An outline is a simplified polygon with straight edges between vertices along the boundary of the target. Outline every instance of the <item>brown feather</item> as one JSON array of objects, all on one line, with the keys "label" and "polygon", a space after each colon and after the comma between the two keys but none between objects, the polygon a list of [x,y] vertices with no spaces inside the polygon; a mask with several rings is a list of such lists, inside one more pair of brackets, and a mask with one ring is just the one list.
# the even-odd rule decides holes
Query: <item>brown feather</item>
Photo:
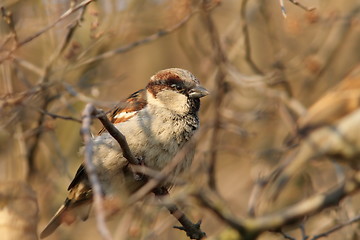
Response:
[{"label": "brown feather", "polygon": [[[136,115],[137,111],[139,111],[145,107],[147,103],[145,97],[145,89],[142,89],[138,91],[129,96],[125,101],[121,101],[113,110],[108,116],[109,120],[114,124],[127,121],[127,120]],[[99,132],[98,135],[100,135],[104,132],[106,132],[106,128],[102,128]],[[124,113],[124,115],[129,117],[115,117],[121,115],[119,114]],[[125,114],[126,113],[131,113],[133,112],[135,114]]]},{"label": "brown feather", "polygon": [[63,221],[63,215],[64,215],[66,210],[66,206],[64,205],[62,205],[53,217],[49,222],[42,232],[40,233],[40,237],[41,239],[46,237],[53,233],[62,223]]}]

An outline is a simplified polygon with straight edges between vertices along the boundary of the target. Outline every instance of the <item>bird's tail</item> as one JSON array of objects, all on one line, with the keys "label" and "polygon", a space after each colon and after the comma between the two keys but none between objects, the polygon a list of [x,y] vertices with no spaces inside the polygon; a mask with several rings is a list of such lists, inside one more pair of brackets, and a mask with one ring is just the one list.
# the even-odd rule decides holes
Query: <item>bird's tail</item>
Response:
[{"label": "bird's tail", "polygon": [[75,221],[78,217],[83,221],[87,220],[89,216],[91,208],[91,202],[86,202],[82,204],[79,204],[74,207],[74,203],[71,203],[71,200],[67,198],[64,203],[55,214],[41,233],[40,236],[41,239],[46,237],[53,233],[62,223],[67,223],[65,224],[69,225]]},{"label": "bird's tail", "polygon": [[44,229],[40,234],[40,237],[41,239],[46,237],[53,233],[62,223],[63,221],[63,217],[67,209],[68,208],[64,205],[62,205],[50,221]]}]

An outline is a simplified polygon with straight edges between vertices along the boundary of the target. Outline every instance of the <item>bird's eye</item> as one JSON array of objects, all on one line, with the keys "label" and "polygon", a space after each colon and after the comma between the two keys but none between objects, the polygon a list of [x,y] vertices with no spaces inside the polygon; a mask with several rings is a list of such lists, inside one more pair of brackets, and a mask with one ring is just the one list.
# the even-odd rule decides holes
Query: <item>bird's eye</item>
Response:
[{"label": "bird's eye", "polygon": [[172,84],[171,87],[172,89],[176,89],[178,91],[182,91],[183,90],[182,86],[181,86],[177,84]]}]

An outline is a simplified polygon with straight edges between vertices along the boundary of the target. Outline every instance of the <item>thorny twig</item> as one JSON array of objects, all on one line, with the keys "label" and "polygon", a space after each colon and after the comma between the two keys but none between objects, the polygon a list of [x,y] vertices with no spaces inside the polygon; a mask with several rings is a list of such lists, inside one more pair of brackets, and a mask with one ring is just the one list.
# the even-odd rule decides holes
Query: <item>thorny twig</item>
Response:
[{"label": "thorny twig", "polygon": [[91,135],[90,126],[91,128],[92,119],[96,112],[95,107],[91,104],[87,104],[83,112],[83,121],[81,131],[83,138],[85,146],[85,153],[84,151],[85,158],[84,163],[85,161],[85,168],[87,173],[89,177],[90,183],[91,183],[94,195],[93,196],[96,214],[96,220],[99,232],[103,238],[103,239],[108,240],[112,239],[111,235],[105,223],[105,213],[103,207],[102,191],[100,183],[98,177],[96,173],[95,165],[93,163],[93,141]]}]

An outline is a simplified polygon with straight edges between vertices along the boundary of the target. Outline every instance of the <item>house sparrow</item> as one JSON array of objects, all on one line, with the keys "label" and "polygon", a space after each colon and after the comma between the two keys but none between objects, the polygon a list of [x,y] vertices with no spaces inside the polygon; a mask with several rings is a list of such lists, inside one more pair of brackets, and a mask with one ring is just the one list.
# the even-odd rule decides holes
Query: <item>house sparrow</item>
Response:
[{"label": "house sparrow", "polygon": [[353,169],[360,170],[360,110],[360,66],[358,66],[343,80],[310,107],[307,113],[298,119],[299,133],[300,137],[299,148],[296,155],[284,168],[280,170],[275,182],[275,196],[292,176],[297,172],[309,161],[316,158],[324,156],[330,157],[338,162],[344,163]]},{"label": "house sparrow", "polygon": [[[126,137],[130,149],[136,158],[140,159],[148,167],[156,170],[160,170],[165,167],[182,148],[187,141],[191,138],[199,127],[198,113],[200,106],[200,98],[208,95],[208,91],[202,87],[194,75],[186,70],[178,68],[171,68],[160,71],[151,77],[145,89],[139,90],[120,103],[112,112],[109,117],[111,121]],[[94,162],[103,193],[106,197],[116,195],[123,197],[129,196],[143,185],[144,181],[136,180],[129,169],[127,160],[123,156],[120,146],[107,131],[103,128],[94,139]],[[87,219],[92,201],[92,188],[83,164],[82,163],[68,188],[69,193],[64,203],[39,236],[43,239],[53,232],[62,222],[71,223],[79,216],[83,221]],[[195,151],[189,151],[182,162],[174,169],[173,174],[175,176],[182,172],[190,166]]]}]

